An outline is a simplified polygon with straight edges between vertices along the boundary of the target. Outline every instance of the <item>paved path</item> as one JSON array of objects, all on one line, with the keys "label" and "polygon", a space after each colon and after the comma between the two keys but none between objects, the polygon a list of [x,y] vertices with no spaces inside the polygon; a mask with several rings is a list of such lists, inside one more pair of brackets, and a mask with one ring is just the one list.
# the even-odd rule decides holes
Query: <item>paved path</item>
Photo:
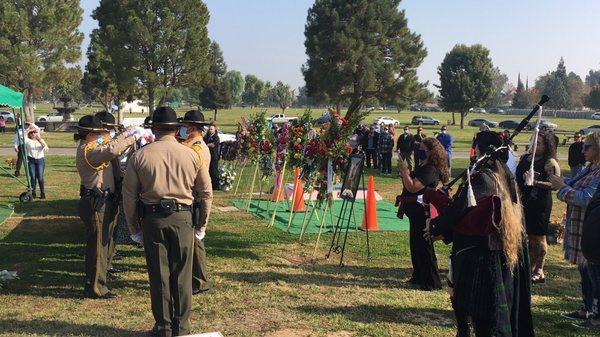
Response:
[{"label": "paved path", "polygon": [[[75,156],[76,148],[51,148],[48,154],[51,155]],[[15,155],[13,148],[8,148],[4,147],[0,149],[0,155],[4,156]],[[455,151],[453,158],[460,159],[464,159],[468,158],[468,152],[464,151]],[[567,160],[567,154],[558,154],[558,160]]]}]

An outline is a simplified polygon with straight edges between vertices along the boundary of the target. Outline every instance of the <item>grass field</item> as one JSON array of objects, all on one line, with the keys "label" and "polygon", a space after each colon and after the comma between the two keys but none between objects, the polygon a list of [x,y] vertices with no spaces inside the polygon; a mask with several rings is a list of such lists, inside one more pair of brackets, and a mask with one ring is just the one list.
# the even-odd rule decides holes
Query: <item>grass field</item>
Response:
[{"label": "grass field", "polygon": [[[321,244],[315,261],[312,256],[316,235],[310,235],[300,244],[295,237],[268,226],[245,212],[221,213],[215,207],[231,205],[232,193],[215,192],[215,200],[206,241],[209,268],[213,284],[211,292],[193,298],[193,332],[220,331],[226,336],[338,336],[455,336],[453,316],[446,291],[423,292],[412,289],[405,283],[410,274],[410,259],[407,233],[378,232],[371,235],[373,254],[369,261],[366,257],[364,233],[350,235],[345,268],[337,267],[337,256],[328,261],[324,259],[326,244]],[[111,283],[120,298],[112,301],[81,299],[83,280],[83,227],[76,214],[79,180],[71,157],[49,156],[46,177],[48,199],[25,204],[16,203],[16,198],[23,188],[10,178],[0,176],[0,203],[15,203],[15,214],[0,227],[0,269],[18,270],[20,278],[0,292],[0,336],[143,336],[153,325],[143,250],[129,246],[120,246],[127,256],[115,266],[126,270],[120,279]],[[593,336],[572,327],[569,321],[559,318],[560,312],[577,309],[580,298],[577,269],[562,260],[560,246],[550,246],[547,267],[547,284],[534,287],[533,306],[535,327],[537,336]],[[385,199],[390,200],[402,189],[400,179],[392,176],[376,176],[376,187]],[[441,270],[446,273],[449,247],[438,243],[436,248]],[[465,160],[456,160],[454,174],[467,164]],[[249,177],[241,177],[246,184]],[[327,234],[322,243],[331,238]]]},{"label": "grass field", "polygon": [[[402,125],[409,124],[413,115],[427,115],[439,120],[443,124],[452,120],[451,113],[444,112],[436,113],[403,111],[399,113],[395,111],[373,111],[363,122],[370,124],[380,116],[389,116],[398,120]],[[220,110],[217,117],[218,126],[225,132],[234,133],[241,117],[248,117],[262,110],[258,108],[236,108]],[[454,147],[455,151],[466,151],[470,148],[473,135],[477,132],[478,128],[467,126],[462,130],[458,125],[454,126],[450,125],[449,130],[455,140]],[[564,138],[564,132],[572,133],[581,129],[597,123],[591,120],[559,118],[547,117],[559,126],[558,134],[561,142]],[[44,135],[50,147],[75,147],[71,133],[55,132]],[[485,118],[497,122],[508,120],[520,121],[524,116],[484,114],[471,114],[466,117],[465,125],[470,119]],[[9,127],[6,134],[0,134],[0,147],[12,146],[14,128]],[[73,116],[77,119],[83,115],[101,110],[100,106],[78,109]],[[51,105],[39,103],[36,115],[46,114],[51,111]],[[531,132],[524,132],[516,138],[516,143],[521,144],[528,143]],[[303,113],[304,109],[286,109],[286,116],[298,116]],[[425,133],[430,136],[439,131],[439,126],[424,126]],[[321,115],[323,109],[313,109],[313,114],[315,118]],[[282,111],[276,108],[268,108],[267,115]],[[141,114],[124,114],[124,117],[146,117]],[[566,154],[568,146],[560,146],[559,153]],[[206,118],[213,118],[213,112],[206,111]],[[182,116],[187,108],[176,109]],[[457,114],[457,124],[460,116]]]}]

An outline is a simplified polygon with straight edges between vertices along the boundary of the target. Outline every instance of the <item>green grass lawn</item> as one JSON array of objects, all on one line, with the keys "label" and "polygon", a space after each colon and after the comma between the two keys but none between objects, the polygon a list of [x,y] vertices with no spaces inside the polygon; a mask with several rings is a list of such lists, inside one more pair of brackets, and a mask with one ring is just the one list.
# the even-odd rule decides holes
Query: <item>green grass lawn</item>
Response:
[{"label": "green grass lawn", "polygon": [[[235,108],[219,110],[216,122],[223,131],[232,133],[236,131],[237,124],[242,117],[248,117],[263,110],[259,108],[247,108],[233,107]],[[363,122],[370,124],[380,116],[389,116],[398,120],[402,125],[409,124],[413,115],[427,115],[439,120],[442,124],[452,120],[451,113],[443,112],[436,113],[403,111],[399,113],[395,111],[373,111]],[[463,130],[457,125],[449,125],[449,131],[455,139],[454,149],[458,151],[469,151],[473,135],[479,130],[475,127],[466,126]],[[563,131],[571,134],[585,127],[598,123],[592,120],[557,118],[546,118],[558,125],[560,131],[559,135],[561,143],[564,138]],[[73,141],[72,134],[63,132],[49,132],[44,135],[50,147],[74,147],[77,145]],[[469,114],[465,119],[465,126],[471,119],[484,118],[497,122],[508,120],[520,121],[524,116],[485,114]],[[9,126],[6,134],[0,134],[0,147],[13,146],[14,129]],[[77,119],[83,115],[102,110],[101,106],[92,106],[79,109],[73,116]],[[51,112],[51,104],[39,104],[35,114],[39,116]],[[519,144],[525,144],[529,142],[530,132],[524,132],[517,137],[515,142]],[[439,126],[424,126],[425,134],[432,137],[439,130]],[[298,116],[303,113],[304,109],[293,108],[285,110],[287,116]],[[279,108],[267,108],[267,115],[280,112]],[[319,117],[323,110],[315,108],[312,113],[315,118]],[[131,114],[125,113],[123,117],[146,117],[142,114]],[[559,146],[559,153],[566,154],[568,146]],[[213,111],[206,111],[206,118],[214,119]],[[176,109],[182,116],[188,108]],[[460,116],[456,114],[458,125]],[[400,126],[398,134],[402,131]]]},{"label": "green grass lawn", "polygon": [[[410,258],[407,232],[379,232],[371,234],[372,258],[367,260],[364,233],[350,235],[344,269],[337,266],[338,258],[324,259],[330,234],[325,235],[318,250],[317,259],[311,259],[317,235],[311,234],[300,244],[296,237],[274,228],[244,212],[221,213],[215,207],[232,205],[233,193],[215,192],[215,200],[206,241],[209,268],[213,284],[211,292],[193,298],[192,332],[220,331],[228,336],[454,336],[454,322],[447,291],[423,292],[412,289],[405,283],[410,274]],[[20,278],[0,292],[0,336],[143,336],[153,325],[143,250],[129,246],[119,246],[127,257],[115,265],[127,271],[111,285],[120,296],[112,301],[82,299],[83,273],[83,226],[77,216],[78,177],[71,157],[49,156],[46,177],[48,199],[22,204],[15,200],[24,189],[9,177],[0,177],[0,203],[15,203],[15,214],[0,227],[0,269],[18,270]],[[577,269],[561,260],[561,246],[551,246],[547,262],[547,284],[534,287],[533,306],[534,322],[537,336],[593,336],[572,327],[570,322],[559,317],[560,312],[577,309],[580,299]],[[376,176],[376,189],[391,202],[401,188],[401,182],[396,176]],[[437,242],[436,247],[441,270],[446,273],[449,247]],[[458,159],[454,163],[456,175],[467,162]]]}]

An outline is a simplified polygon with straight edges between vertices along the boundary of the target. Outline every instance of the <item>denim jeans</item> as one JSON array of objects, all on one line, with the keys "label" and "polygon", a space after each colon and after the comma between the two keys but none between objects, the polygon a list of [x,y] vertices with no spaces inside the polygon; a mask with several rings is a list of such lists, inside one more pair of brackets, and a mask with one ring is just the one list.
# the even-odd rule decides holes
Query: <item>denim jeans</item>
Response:
[{"label": "denim jeans", "polygon": [[600,263],[588,263],[587,269],[592,291],[592,297],[593,297],[591,310],[594,314],[596,318],[600,318],[599,308],[600,302]]},{"label": "denim jeans", "polygon": [[35,159],[32,157],[28,157],[28,165],[30,177],[31,185],[33,191],[35,194],[36,184],[37,183],[39,184],[40,192],[41,194],[45,194],[44,179],[45,162],[45,158]]}]

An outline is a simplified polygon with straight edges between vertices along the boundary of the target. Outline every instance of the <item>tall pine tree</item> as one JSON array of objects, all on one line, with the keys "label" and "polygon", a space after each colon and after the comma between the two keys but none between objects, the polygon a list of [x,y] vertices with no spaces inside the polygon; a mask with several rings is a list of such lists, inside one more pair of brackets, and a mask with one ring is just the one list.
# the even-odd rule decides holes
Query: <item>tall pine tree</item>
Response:
[{"label": "tall pine tree", "polygon": [[381,101],[391,101],[401,95],[409,96],[422,88],[417,83],[416,70],[427,54],[420,36],[409,29],[404,11],[398,9],[401,0],[319,0],[309,9],[305,31],[305,45],[308,59],[302,70],[304,75],[308,95],[314,98],[336,104],[349,100],[356,104],[373,97]]},{"label": "tall pine tree", "polygon": [[529,103],[528,101],[527,94],[527,90],[526,90],[520,77],[520,73],[519,72],[517,86],[512,102],[512,107],[520,109],[527,108]]},{"label": "tall pine tree", "polygon": [[200,103],[203,107],[208,108],[214,111],[214,119],[216,122],[218,109],[222,109],[231,105],[231,96],[229,82],[226,77],[227,69],[220,47],[214,40],[210,45],[209,54],[209,58],[210,62],[209,67],[209,75],[207,80],[202,87],[200,94]]}]

